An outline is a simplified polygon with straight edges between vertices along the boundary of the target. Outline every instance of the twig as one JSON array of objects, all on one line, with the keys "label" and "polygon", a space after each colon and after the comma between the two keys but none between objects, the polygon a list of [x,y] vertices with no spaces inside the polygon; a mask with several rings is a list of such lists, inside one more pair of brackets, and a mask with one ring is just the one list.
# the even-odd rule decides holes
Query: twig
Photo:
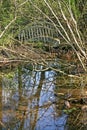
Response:
[{"label": "twig", "polygon": [[74,33],[66,17],[62,9],[60,2],[58,1],[61,12],[63,17],[66,22],[69,29],[71,33],[71,35],[72,35],[76,45],[77,45],[78,48],[84,56],[85,58],[86,56],[86,55],[84,51],[82,49],[78,43]]},{"label": "twig", "polygon": [[22,6],[28,2],[30,0],[27,0],[25,1],[18,6],[17,8],[21,7]]},{"label": "twig", "polygon": [[0,121],[1,127],[2,125],[5,129],[6,127],[2,121]]},{"label": "twig", "polygon": [[5,28],[0,35],[0,38],[2,38],[2,37],[11,24],[14,23],[15,19],[16,21],[16,17],[11,21],[10,22]]},{"label": "twig", "polygon": [[70,40],[69,36],[62,24],[59,19],[56,15],[51,7],[46,0],[44,0],[44,1],[54,16],[59,24],[61,28],[64,32],[68,40],[69,42]]}]

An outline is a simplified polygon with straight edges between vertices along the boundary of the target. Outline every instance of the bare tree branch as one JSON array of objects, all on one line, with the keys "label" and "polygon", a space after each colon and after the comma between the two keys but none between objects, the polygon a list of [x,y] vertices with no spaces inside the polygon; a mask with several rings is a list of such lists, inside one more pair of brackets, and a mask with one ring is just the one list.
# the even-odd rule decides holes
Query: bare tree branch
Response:
[{"label": "bare tree branch", "polygon": [[30,0],[27,0],[25,1],[18,6],[17,8],[21,7],[22,6],[28,2]]},{"label": "bare tree branch", "polygon": [[51,7],[46,0],[44,0],[44,1],[54,16],[58,22],[61,28],[64,32],[67,37],[68,41],[70,41],[70,39],[65,29],[59,19],[56,15],[52,8]]},{"label": "bare tree branch", "polygon": [[[84,56],[85,58],[86,56],[86,55],[84,51],[83,51],[81,47],[77,41],[77,40],[73,31],[65,15],[62,9],[61,3],[58,1],[61,12],[63,17],[66,22],[69,29],[73,38],[75,42],[75,43],[81,52]],[[75,20],[74,19],[74,21],[75,21]],[[78,35],[79,35],[79,34],[78,33]],[[80,38],[80,40],[81,40],[81,39]]]},{"label": "bare tree branch", "polygon": [[16,15],[16,9],[17,9],[22,6],[28,2],[28,0],[27,0],[22,3],[17,7],[16,6],[16,0],[15,3],[15,18],[8,23],[8,24],[1,33],[0,36],[1,39],[2,37],[7,30],[10,26],[11,24],[15,22],[17,18]]},{"label": "bare tree branch", "polygon": [[10,22],[5,28],[0,35],[0,39],[1,38],[10,26],[13,22],[14,24],[14,22],[16,19],[16,17],[11,21]]}]

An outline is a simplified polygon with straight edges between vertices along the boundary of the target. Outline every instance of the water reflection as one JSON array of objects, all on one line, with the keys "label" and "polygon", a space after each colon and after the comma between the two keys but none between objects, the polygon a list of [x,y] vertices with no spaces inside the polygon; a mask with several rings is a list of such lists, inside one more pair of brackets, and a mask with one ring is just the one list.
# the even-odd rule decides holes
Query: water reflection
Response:
[{"label": "water reflection", "polygon": [[69,128],[66,122],[67,122],[68,118],[68,115],[64,113],[64,100],[60,101],[60,99],[59,97],[55,95],[55,91],[56,87],[55,85],[57,81],[56,78],[56,74],[55,72],[51,70],[43,72],[37,72],[31,71],[27,68],[19,66],[18,66],[17,70],[11,74],[10,72],[10,77],[9,74],[8,74],[2,78],[0,78],[0,101],[2,101],[0,105],[0,121],[1,119],[0,126],[0,130],[68,130]]}]

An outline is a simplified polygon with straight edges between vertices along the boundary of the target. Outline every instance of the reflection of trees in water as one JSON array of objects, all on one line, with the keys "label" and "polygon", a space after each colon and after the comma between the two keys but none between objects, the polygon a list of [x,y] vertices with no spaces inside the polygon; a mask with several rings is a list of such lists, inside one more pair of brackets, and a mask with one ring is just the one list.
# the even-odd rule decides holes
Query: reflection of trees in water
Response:
[{"label": "reflection of trees in water", "polygon": [[[37,130],[41,130],[45,129],[46,130],[50,129],[54,130],[59,129],[65,130],[65,127],[67,119],[67,115],[63,113],[62,112],[63,107],[64,103],[64,100],[59,97],[59,95],[56,95],[57,90],[55,88],[55,84],[57,81],[57,87],[61,85],[62,88],[63,84],[65,85],[65,82],[63,78],[62,83],[61,83],[59,79],[57,80],[55,76],[55,72],[51,71],[41,72],[30,71],[28,68],[24,68],[20,66],[17,71],[15,75],[12,79],[10,79],[10,85],[8,81],[9,81],[9,79],[3,80],[4,84],[3,82],[3,91],[5,95],[3,95],[3,99],[5,99],[5,101],[3,105],[3,112],[5,116],[3,123],[5,123],[7,127],[11,127],[16,130],[31,130],[35,129]],[[87,114],[81,112],[80,116],[79,113],[80,112],[73,114],[71,119],[71,114],[69,119],[70,124],[69,126],[70,130],[71,130],[71,126],[72,122],[74,123],[73,127],[76,128],[80,128],[81,124],[85,121],[81,119],[83,117],[84,120],[87,116]],[[6,93],[5,86],[7,82],[8,87],[7,92],[9,93]],[[72,86],[72,82],[69,81],[70,82],[70,86]],[[11,82],[15,82],[15,84],[11,84]],[[16,88],[14,89],[12,91],[12,88]],[[79,121],[80,123],[79,125],[78,123]],[[79,118],[76,120],[74,119]],[[85,126],[87,125],[82,124]],[[58,92],[60,92],[59,89]]]},{"label": "reflection of trees in water", "polygon": [[[26,129],[28,126],[28,129],[33,130],[35,127],[36,129],[37,122],[38,120],[42,120],[41,119],[50,107],[51,105],[52,104],[48,102],[51,95],[52,95],[53,91],[50,90],[51,87],[53,83],[52,82],[54,81],[51,81],[53,77],[51,76],[50,78],[49,74],[47,78],[46,75],[46,73],[44,72],[31,72],[31,77],[28,73],[25,77],[25,75],[24,73],[23,82],[24,90],[25,92],[24,93],[28,96],[27,109],[23,112],[22,110],[24,117],[23,115],[22,121],[20,125],[20,129],[21,129],[25,126],[23,125],[26,124]],[[37,115],[39,114],[43,111],[44,109],[44,113],[41,114],[43,115]],[[23,104],[22,102],[21,100],[21,104]],[[46,98],[44,97],[47,96]],[[28,125],[27,123],[28,120]],[[43,98],[43,102],[42,100]],[[25,118],[26,116],[26,120]]]},{"label": "reflection of trees in water", "polygon": [[[34,130],[35,129],[38,118],[39,105],[40,95],[42,87],[43,82],[45,78],[45,72],[42,72],[40,76],[40,79],[37,91],[36,92],[34,95],[33,99],[31,104],[33,105],[31,107],[33,108],[30,108],[35,110],[31,112],[30,117],[30,126],[31,130]],[[36,73],[37,73],[37,72],[36,71]]]},{"label": "reflection of trees in water", "polygon": [[[22,129],[25,125],[27,121],[29,122],[27,123],[28,124],[28,127],[33,127],[34,128],[37,120],[37,116],[38,116],[38,109],[39,109],[39,107],[37,107],[39,103],[38,102],[39,102],[40,92],[41,92],[42,84],[44,79],[44,72],[40,74],[40,72],[30,72],[30,74],[29,73],[27,73],[27,70],[24,72],[23,72],[21,67],[18,67],[18,74],[16,75],[18,77],[18,82],[15,82],[19,84],[17,85],[18,87],[16,88],[17,89],[12,91],[12,89],[11,89],[13,86],[10,86],[8,81],[8,86],[9,86],[7,91],[8,93],[5,92],[5,90],[4,90],[5,95],[2,95],[5,96],[5,102],[4,102],[5,103],[3,108],[3,110],[5,110],[8,113],[8,111],[10,111],[10,113],[5,116],[5,121],[7,121],[5,122],[7,124],[7,127],[10,121],[10,124],[11,124],[11,122],[15,122],[16,125],[16,121],[17,121],[17,124],[20,124],[16,126],[19,126],[19,129]],[[17,120],[15,121],[15,119],[14,120],[12,119],[12,114],[11,111],[13,111],[13,113],[17,112],[18,115],[17,116],[19,116],[19,117],[17,117],[19,121],[20,120],[20,123],[18,123],[18,121]],[[13,118],[15,118],[16,115],[14,114]],[[5,82],[5,79],[4,79],[4,82]],[[18,114],[18,111],[20,111]],[[21,119],[20,119],[20,116],[21,116]],[[15,78],[17,80],[17,78]],[[28,81],[26,82],[26,80]],[[4,85],[6,85],[6,83]],[[37,87],[39,88],[37,89]],[[33,109],[35,109],[34,111]],[[9,118],[8,120],[7,118]],[[12,123],[13,125],[14,123]],[[15,110],[18,110],[18,111]],[[9,117],[6,117],[9,116]],[[9,79],[8,80],[9,81]],[[31,83],[33,83],[31,84]],[[32,85],[30,86],[30,85]],[[8,96],[8,95],[10,95]],[[8,98],[6,99],[6,98]],[[22,112],[20,113],[20,112]],[[26,76],[25,76],[26,75]],[[23,76],[24,76],[24,77]],[[7,81],[7,80],[6,80]],[[5,87],[5,86],[4,86]],[[10,87],[10,88],[9,87]],[[36,107],[36,108],[35,108]],[[38,109],[37,108],[38,108]],[[4,113],[5,114],[5,113]],[[30,126],[29,126],[30,125]],[[32,129],[32,128],[31,129]]]},{"label": "reflection of trees in water", "polygon": [[[44,78],[44,73],[46,72],[42,72],[40,75],[38,72],[31,72],[31,75],[29,75],[29,72],[26,76],[24,75],[23,79],[25,82],[23,82],[24,86],[25,86],[25,90],[24,91],[26,90],[28,92],[24,94],[27,94],[29,100],[27,100],[27,108],[25,111],[24,109],[23,116],[20,126],[19,130],[22,130],[20,129],[24,128],[24,124],[26,124],[25,128],[26,127],[27,129],[27,126],[29,130],[33,130],[35,128],[38,116],[39,105],[39,101],[40,95],[41,90]],[[26,80],[27,78],[28,82],[27,80],[28,83],[28,85],[27,87]],[[36,89],[37,87],[38,84],[38,89]],[[31,79],[28,79],[29,78]],[[21,103],[22,105],[22,102]]]},{"label": "reflection of trees in water", "polygon": [[[56,118],[57,119],[55,110],[55,104],[51,104],[55,101],[54,95],[54,91],[55,87],[54,83],[55,79],[55,74],[53,71],[39,72],[35,72],[27,70],[28,69],[21,68],[21,65],[18,69],[17,73],[13,79],[11,80],[15,80],[16,78],[16,88],[17,89],[13,90],[12,89],[11,83],[10,86],[8,81],[8,87],[9,85],[7,92],[8,92],[6,97],[5,100],[6,101],[3,108],[4,114],[6,114],[5,117],[4,121],[5,121],[7,127],[11,127],[16,129],[17,130],[27,129],[29,130],[38,129],[36,130],[41,129],[45,128],[43,129],[52,128],[53,130],[55,124]],[[6,84],[7,83],[3,84],[6,85]],[[58,127],[57,124],[56,127]],[[4,81],[5,83],[5,80]],[[52,122],[52,125],[51,123]]]}]

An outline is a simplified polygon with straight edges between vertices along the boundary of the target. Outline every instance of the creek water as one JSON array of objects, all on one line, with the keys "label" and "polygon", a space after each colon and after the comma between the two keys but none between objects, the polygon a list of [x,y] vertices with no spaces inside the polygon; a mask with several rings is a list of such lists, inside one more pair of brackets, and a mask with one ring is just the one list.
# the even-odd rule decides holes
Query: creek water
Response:
[{"label": "creek water", "polygon": [[[82,87],[84,83],[84,87],[85,87],[85,83],[76,79],[66,77],[59,74],[52,70],[39,72],[41,71],[36,72],[31,70],[29,65],[25,66],[19,66],[13,70],[5,71],[1,71],[0,74],[0,125],[0,130],[71,130],[75,129],[77,130],[82,129],[86,130],[87,128],[86,119],[87,121],[87,113],[83,113],[81,110],[82,105],[80,103],[72,104],[70,102],[70,108],[67,107],[69,106],[64,103],[69,100],[68,99],[71,95],[71,98],[79,98],[83,89]],[[80,91],[81,87],[82,88],[81,93]]]}]

